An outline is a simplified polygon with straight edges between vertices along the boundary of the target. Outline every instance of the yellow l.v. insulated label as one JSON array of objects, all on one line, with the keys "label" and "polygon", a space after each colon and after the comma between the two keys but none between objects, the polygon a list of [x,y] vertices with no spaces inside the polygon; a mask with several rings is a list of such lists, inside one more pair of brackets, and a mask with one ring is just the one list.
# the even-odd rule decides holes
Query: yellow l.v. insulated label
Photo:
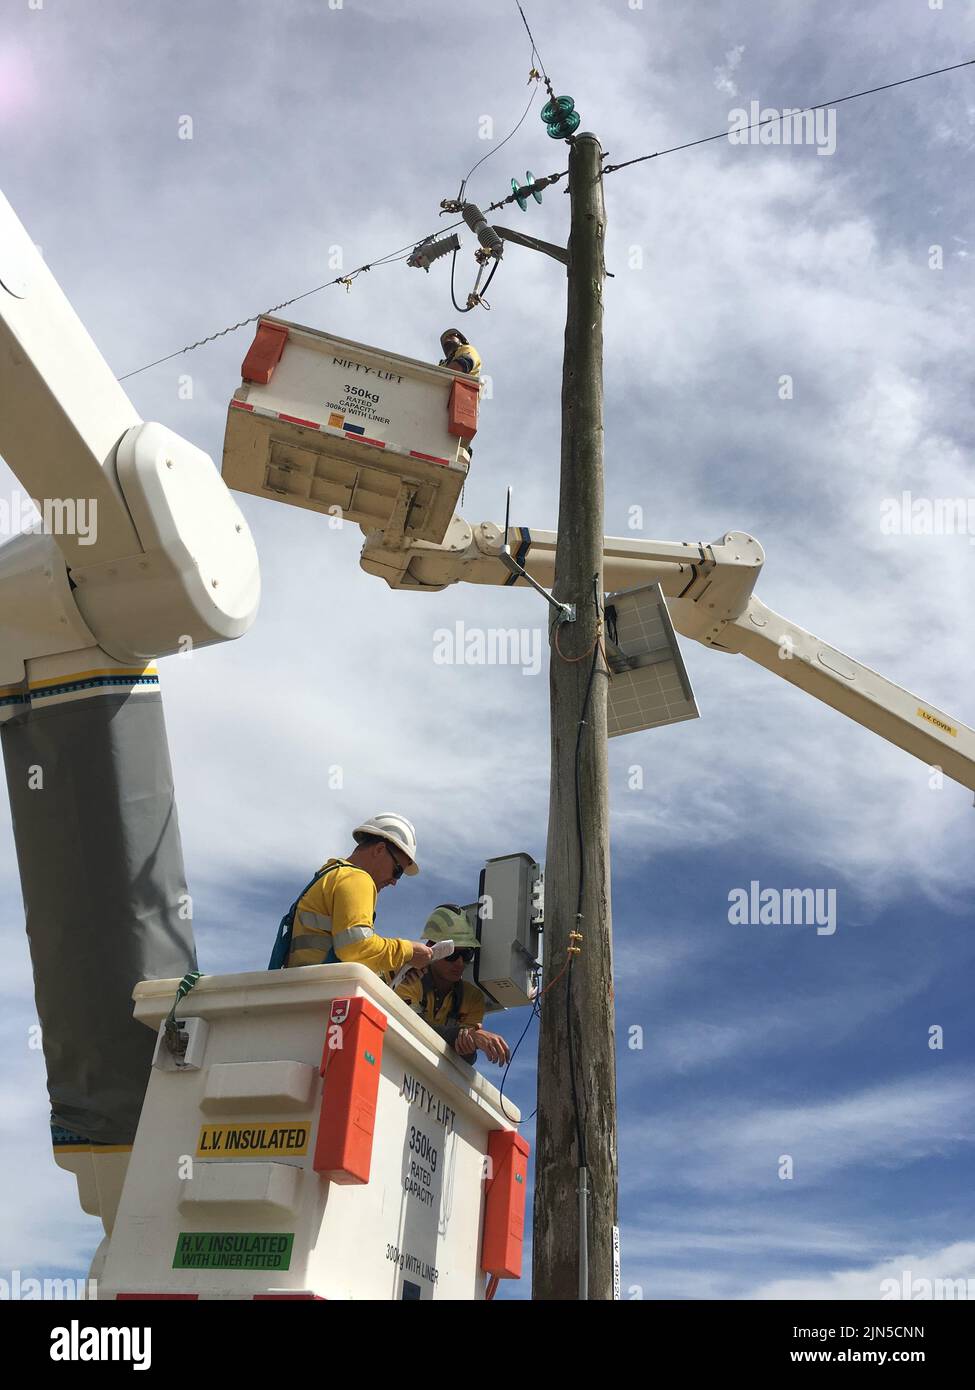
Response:
[{"label": "yellow l.v. insulated label", "polygon": [[234,1158],[239,1157],[257,1158],[288,1156],[304,1156],[307,1152],[310,1125],[306,1123],[277,1125],[270,1122],[257,1122],[251,1125],[229,1124],[204,1124],[200,1130],[196,1157]]},{"label": "yellow l.v. insulated label", "polygon": [[946,721],[931,714],[919,707],[916,716],[932,724],[951,736],[957,737],[958,730]]}]

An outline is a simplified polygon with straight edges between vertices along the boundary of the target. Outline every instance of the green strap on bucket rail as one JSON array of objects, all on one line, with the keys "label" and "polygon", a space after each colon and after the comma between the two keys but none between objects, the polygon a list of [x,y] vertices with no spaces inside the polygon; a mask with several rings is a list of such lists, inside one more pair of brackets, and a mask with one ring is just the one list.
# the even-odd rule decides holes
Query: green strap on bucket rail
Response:
[{"label": "green strap on bucket rail", "polygon": [[167,1045],[174,1055],[182,1055],[186,1048],[186,1037],[179,1032],[176,1021],[176,1009],[178,1005],[191,991],[203,976],[203,972],[196,972],[192,971],[184,975],[177,988],[176,995],[171,1009],[166,1018],[164,1026]]}]

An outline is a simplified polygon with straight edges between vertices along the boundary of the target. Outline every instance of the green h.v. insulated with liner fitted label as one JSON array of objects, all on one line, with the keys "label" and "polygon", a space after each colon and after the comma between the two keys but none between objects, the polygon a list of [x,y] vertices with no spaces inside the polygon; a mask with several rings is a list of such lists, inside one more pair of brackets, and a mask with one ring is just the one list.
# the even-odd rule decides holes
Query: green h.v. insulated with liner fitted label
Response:
[{"label": "green h.v. insulated with liner fitted label", "polygon": [[179,1234],[172,1268],[191,1269],[289,1270],[294,1238],[294,1233],[242,1233],[238,1232],[206,1233],[193,1233]]}]

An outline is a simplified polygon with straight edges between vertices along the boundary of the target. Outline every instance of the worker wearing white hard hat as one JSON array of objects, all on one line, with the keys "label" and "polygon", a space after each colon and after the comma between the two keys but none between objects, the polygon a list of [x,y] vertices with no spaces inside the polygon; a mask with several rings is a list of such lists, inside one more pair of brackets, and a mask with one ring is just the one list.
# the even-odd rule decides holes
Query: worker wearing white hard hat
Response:
[{"label": "worker wearing white hard hat", "polygon": [[395,991],[466,1061],[472,1061],[479,1049],[500,1065],[510,1059],[507,1043],[501,1036],[484,1029],[485,997],[477,987],[462,978],[466,965],[472,961],[480,944],[466,914],[459,905],[441,904],[430,916],[423,931],[427,943],[449,940],[455,945],[452,955],[433,961],[425,971],[411,970]]},{"label": "worker wearing white hard hat", "polygon": [[408,964],[423,967],[433,958],[431,948],[422,942],[381,937],[373,929],[378,892],[395,884],[404,873],[414,877],[419,871],[416,861],[416,834],[411,822],[397,813],[382,812],[354,828],[355,849],[345,859],[329,858],[300,895],[282,920],[269,968],[341,962],[362,964],[382,975],[391,976]]}]

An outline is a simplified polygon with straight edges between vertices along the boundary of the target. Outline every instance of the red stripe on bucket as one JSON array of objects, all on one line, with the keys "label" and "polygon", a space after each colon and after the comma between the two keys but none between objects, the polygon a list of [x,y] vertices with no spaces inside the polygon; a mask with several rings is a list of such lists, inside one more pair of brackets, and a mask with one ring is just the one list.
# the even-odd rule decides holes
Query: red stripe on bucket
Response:
[{"label": "red stripe on bucket", "polygon": [[414,450],[410,450],[410,456],[444,465],[449,467],[449,459],[434,456]]},{"label": "red stripe on bucket", "polygon": [[283,413],[278,413],[277,418],[283,421],[305,427],[308,427],[316,430],[320,428],[318,422],[313,421],[291,416]]}]

